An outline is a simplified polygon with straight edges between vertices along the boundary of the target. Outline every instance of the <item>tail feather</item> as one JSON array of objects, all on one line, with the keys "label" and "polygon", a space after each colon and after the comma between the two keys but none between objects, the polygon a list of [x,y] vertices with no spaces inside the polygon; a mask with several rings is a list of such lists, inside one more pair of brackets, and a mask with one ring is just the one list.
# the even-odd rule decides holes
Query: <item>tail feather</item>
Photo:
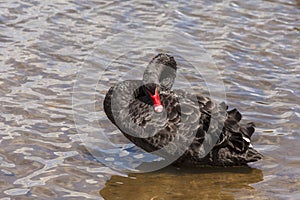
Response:
[{"label": "tail feather", "polygon": [[233,110],[227,112],[228,114],[228,119],[234,120],[233,119],[237,122],[238,122],[242,119],[242,115],[241,114],[237,109],[233,109]]},{"label": "tail feather", "polygon": [[254,162],[261,159],[262,155],[254,149],[251,144],[251,137],[255,130],[255,126],[252,122],[244,125],[240,124],[242,117],[240,113],[236,108],[227,112],[227,118],[224,123],[223,136],[218,147],[216,146],[214,154],[214,162],[218,165],[227,165],[225,166],[234,165],[245,165],[249,162]]},{"label": "tail feather", "polygon": [[213,160],[212,165],[224,166],[243,165],[247,165],[247,163],[252,162],[254,162],[259,160],[262,158],[262,154],[261,154],[254,149],[253,148],[249,148],[242,154],[234,152],[233,152],[227,147],[219,149],[215,153],[215,155]]},{"label": "tail feather", "polygon": [[252,122],[249,123],[245,125],[247,126],[245,127],[247,131],[247,135],[250,139],[253,134],[255,130],[255,124]]},{"label": "tail feather", "polygon": [[245,156],[245,161],[248,162],[254,162],[259,160],[262,159],[262,154],[259,153],[259,152],[252,148],[249,148],[246,153]]}]

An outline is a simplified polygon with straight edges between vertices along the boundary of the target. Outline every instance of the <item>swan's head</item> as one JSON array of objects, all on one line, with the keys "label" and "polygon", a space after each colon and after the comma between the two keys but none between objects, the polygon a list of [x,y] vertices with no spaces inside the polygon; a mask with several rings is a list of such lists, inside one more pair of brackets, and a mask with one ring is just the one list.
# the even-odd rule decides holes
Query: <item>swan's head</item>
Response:
[{"label": "swan's head", "polygon": [[176,76],[177,65],[175,60],[174,57],[164,53],[160,53],[151,60],[144,73],[143,78],[144,87],[148,96],[152,99],[154,107],[155,112],[161,112],[163,111],[163,107],[161,103],[159,95],[159,91],[164,91],[171,90],[173,84],[175,80]]}]

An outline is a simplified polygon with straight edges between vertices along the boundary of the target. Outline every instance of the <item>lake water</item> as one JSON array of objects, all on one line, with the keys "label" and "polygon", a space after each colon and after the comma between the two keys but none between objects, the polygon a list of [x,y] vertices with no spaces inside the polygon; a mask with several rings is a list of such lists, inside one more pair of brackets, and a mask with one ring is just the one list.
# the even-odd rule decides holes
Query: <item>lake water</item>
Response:
[{"label": "lake water", "polygon": [[[17,0],[0,2],[0,177],[0,199],[136,199],[140,200],[183,199],[300,199],[300,193],[300,58],[300,0],[254,0],[248,1],[206,0],[201,2],[181,0],[177,2],[161,1],[82,1],[76,0],[48,1]],[[178,62],[179,74],[174,87],[209,94],[219,101],[225,100],[230,108],[238,108],[243,114],[244,122],[254,121],[256,125],[256,132],[253,136],[253,144],[264,156],[263,160],[249,165],[249,167],[184,169],[170,167],[154,172],[137,174],[118,171],[114,167],[132,169],[137,160],[148,161],[155,159],[132,146],[106,118],[102,106],[103,97],[110,86],[121,80],[140,78],[146,65],[155,54],[162,51],[171,53]]]}]

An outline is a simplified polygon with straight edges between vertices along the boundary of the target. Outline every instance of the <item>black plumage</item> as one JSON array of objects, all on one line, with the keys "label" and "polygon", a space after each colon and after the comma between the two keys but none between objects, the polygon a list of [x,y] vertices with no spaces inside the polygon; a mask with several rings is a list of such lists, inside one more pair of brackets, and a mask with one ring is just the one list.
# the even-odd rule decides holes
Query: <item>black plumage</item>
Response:
[{"label": "black plumage", "polygon": [[[173,163],[179,165],[187,165],[194,166],[209,165],[224,166],[245,165],[249,162],[253,162],[262,158],[262,155],[253,148],[250,142],[250,139],[254,131],[254,124],[250,123],[243,125],[240,123],[242,116],[240,112],[235,109],[227,111],[228,107],[225,103],[218,104],[209,98],[204,96],[190,94],[182,90],[171,90],[172,86],[175,80],[176,75],[177,65],[173,57],[167,54],[159,54],[151,60],[144,73],[143,80],[129,80],[121,82],[110,88],[104,100],[104,110],[111,122],[115,124],[130,141],[148,152],[160,151],[159,155],[166,158],[171,155],[179,157]],[[163,107],[163,112],[156,112],[153,108],[153,102],[149,96],[154,95],[156,87],[158,88],[160,101]]]}]

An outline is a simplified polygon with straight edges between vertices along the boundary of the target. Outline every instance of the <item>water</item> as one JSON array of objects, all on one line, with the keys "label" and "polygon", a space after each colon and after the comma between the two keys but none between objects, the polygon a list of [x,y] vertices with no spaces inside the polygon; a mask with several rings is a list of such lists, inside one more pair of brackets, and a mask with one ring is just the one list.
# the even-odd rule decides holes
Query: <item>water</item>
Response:
[{"label": "water", "polygon": [[[181,1],[177,2],[157,1],[125,1],[121,2],[91,1],[33,1],[18,0],[0,2],[0,102],[0,161],[1,191],[0,196],[4,199],[102,199],[254,199],[299,199],[300,163],[299,148],[300,136],[300,115],[299,98],[300,62],[299,58],[300,46],[300,2],[295,0],[284,1],[278,0],[228,1]],[[263,160],[250,165],[251,168],[185,169],[176,169],[172,167],[147,174],[124,174],[111,169],[95,159],[91,154],[100,157],[111,153],[103,150],[115,150],[128,143],[103,115],[102,102],[106,90],[115,82],[119,80],[138,77],[149,60],[160,49],[166,49],[193,63],[201,64],[201,75],[192,73],[187,66],[183,66],[181,76],[177,81],[176,87],[187,88],[191,86],[184,81],[185,76],[197,92],[205,92],[205,76],[208,69],[215,70],[215,65],[224,83],[227,102],[231,108],[236,107],[243,113],[245,121],[254,121],[257,127],[253,140],[254,145],[264,156]],[[110,139],[111,144],[99,139],[105,135]],[[199,55],[209,58],[206,64]],[[215,90],[223,89],[221,85],[216,84]],[[143,159],[147,160],[149,155],[142,155]],[[217,100],[222,100],[222,96],[216,96]],[[102,73],[108,65],[108,70]]]}]

